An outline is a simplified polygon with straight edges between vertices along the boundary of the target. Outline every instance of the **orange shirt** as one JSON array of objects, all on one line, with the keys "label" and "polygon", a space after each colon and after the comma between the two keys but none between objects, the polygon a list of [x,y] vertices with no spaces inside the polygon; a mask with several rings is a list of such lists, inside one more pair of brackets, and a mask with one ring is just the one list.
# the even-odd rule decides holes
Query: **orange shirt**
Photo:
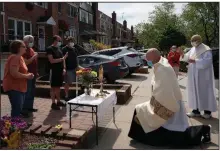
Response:
[{"label": "orange shirt", "polygon": [[15,67],[19,67],[19,72],[23,74],[27,74],[29,72],[27,72],[28,70],[24,60],[22,56],[18,56],[13,54],[9,56],[5,65],[4,73],[3,84],[3,88],[5,92],[12,90],[15,90],[21,92],[26,92],[27,90],[27,79],[21,78],[20,79],[13,77],[10,73],[10,68],[14,66]]}]

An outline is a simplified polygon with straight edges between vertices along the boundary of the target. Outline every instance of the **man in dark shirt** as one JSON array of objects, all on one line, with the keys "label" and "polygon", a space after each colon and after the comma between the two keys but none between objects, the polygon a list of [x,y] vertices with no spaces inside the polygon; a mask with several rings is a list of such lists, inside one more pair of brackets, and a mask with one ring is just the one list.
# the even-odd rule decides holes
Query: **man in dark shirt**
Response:
[{"label": "man in dark shirt", "polygon": [[[65,106],[65,104],[60,101],[60,87],[62,87],[63,83],[63,77],[66,73],[65,60],[67,58],[68,54],[67,52],[64,56],[64,58],[62,52],[60,49],[61,43],[61,39],[59,36],[55,35],[53,38],[53,44],[47,48],[46,52],[47,54],[50,65],[50,75],[51,93],[52,104],[51,108],[55,110],[60,110],[60,106],[66,107]],[[57,103],[55,103],[55,98],[57,99]]]},{"label": "man in dark shirt", "polygon": [[28,112],[38,112],[36,111],[38,110],[33,108],[34,102],[35,90],[36,78],[38,75],[38,65],[37,61],[38,53],[34,51],[32,47],[34,46],[34,37],[31,35],[28,35],[24,36],[23,40],[26,46],[27,47],[26,52],[23,56],[23,57],[28,68],[28,72],[32,73],[34,74],[34,78],[30,80],[27,81],[27,91],[25,95],[25,100],[23,106],[22,113],[25,117],[25,114],[28,118]]},{"label": "man in dark shirt", "polygon": [[65,101],[69,101],[69,93],[68,95],[69,89],[69,85],[76,81],[76,71],[78,67],[77,53],[77,49],[74,47],[75,43],[75,39],[72,37],[68,37],[67,40],[68,43],[67,44],[62,50],[64,56],[67,52],[68,54],[68,56],[65,61],[66,65],[66,75],[64,76],[65,86]]}]

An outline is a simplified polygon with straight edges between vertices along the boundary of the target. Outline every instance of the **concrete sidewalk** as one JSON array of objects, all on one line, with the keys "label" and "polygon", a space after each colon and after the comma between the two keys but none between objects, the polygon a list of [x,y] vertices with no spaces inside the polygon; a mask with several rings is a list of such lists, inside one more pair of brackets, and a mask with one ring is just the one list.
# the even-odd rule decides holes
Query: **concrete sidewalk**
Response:
[{"label": "concrete sidewalk", "polygon": [[[135,107],[137,104],[142,103],[149,99],[150,99],[151,94],[150,83],[152,73],[150,70],[150,74],[137,74],[133,75],[129,78],[118,81],[132,84],[132,96],[133,96],[130,101],[127,105],[120,106],[120,109],[117,111],[116,116],[116,125],[115,125],[111,122],[108,126],[106,131],[98,138],[100,138],[99,145],[94,147],[93,149],[144,149],[142,150],[149,149],[166,149],[164,148],[157,148],[150,146],[145,145],[132,140],[128,137],[128,133],[129,131],[132,118]],[[211,136],[212,138],[212,143],[205,146],[198,146],[192,149],[218,149],[219,143],[218,137],[219,133],[219,123],[218,112],[217,112],[213,114],[213,118],[208,120],[203,119],[199,118],[193,119],[194,118],[188,119],[190,124],[190,125],[211,124],[212,126],[212,132]],[[184,74],[179,77],[179,82],[183,96],[183,100],[185,104],[186,109],[189,113],[190,109],[188,107],[186,97],[186,82],[187,78]]]}]

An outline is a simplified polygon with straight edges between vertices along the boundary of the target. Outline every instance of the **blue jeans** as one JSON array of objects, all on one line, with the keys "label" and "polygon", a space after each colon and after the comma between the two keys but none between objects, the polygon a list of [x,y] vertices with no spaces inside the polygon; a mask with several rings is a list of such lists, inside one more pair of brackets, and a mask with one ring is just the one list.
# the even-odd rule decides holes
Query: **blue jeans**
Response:
[{"label": "blue jeans", "polygon": [[25,100],[23,106],[23,108],[24,110],[29,109],[33,109],[34,101],[35,92],[35,88],[36,78],[35,78],[31,80],[28,80],[27,83],[27,92],[25,94]]},{"label": "blue jeans", "polygon": [[20,116],[23,106],[23,105],[25,98],[25,93],[13,90],[7,92],[8,94],[8,95],[11,105],[11,117],[16,117]]}]

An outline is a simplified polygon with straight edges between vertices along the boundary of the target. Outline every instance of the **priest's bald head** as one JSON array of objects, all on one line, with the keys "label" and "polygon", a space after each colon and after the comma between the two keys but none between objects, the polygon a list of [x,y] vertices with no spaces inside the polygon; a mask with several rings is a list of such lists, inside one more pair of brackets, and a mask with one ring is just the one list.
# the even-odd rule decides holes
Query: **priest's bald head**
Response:
[{"label": "priest's bald head", "polygon": [[199,46],[202,42],[202,37],[199,35],[193,35],[191,38],[191,44],[194,48],[195,47]]},{"label": "priest's bald head", "polygon": [[146,60],[152,62],[154,64],[160,61],[161,56],[160,51],[155,48],[151,48],[147,51],[146,56]]}]

